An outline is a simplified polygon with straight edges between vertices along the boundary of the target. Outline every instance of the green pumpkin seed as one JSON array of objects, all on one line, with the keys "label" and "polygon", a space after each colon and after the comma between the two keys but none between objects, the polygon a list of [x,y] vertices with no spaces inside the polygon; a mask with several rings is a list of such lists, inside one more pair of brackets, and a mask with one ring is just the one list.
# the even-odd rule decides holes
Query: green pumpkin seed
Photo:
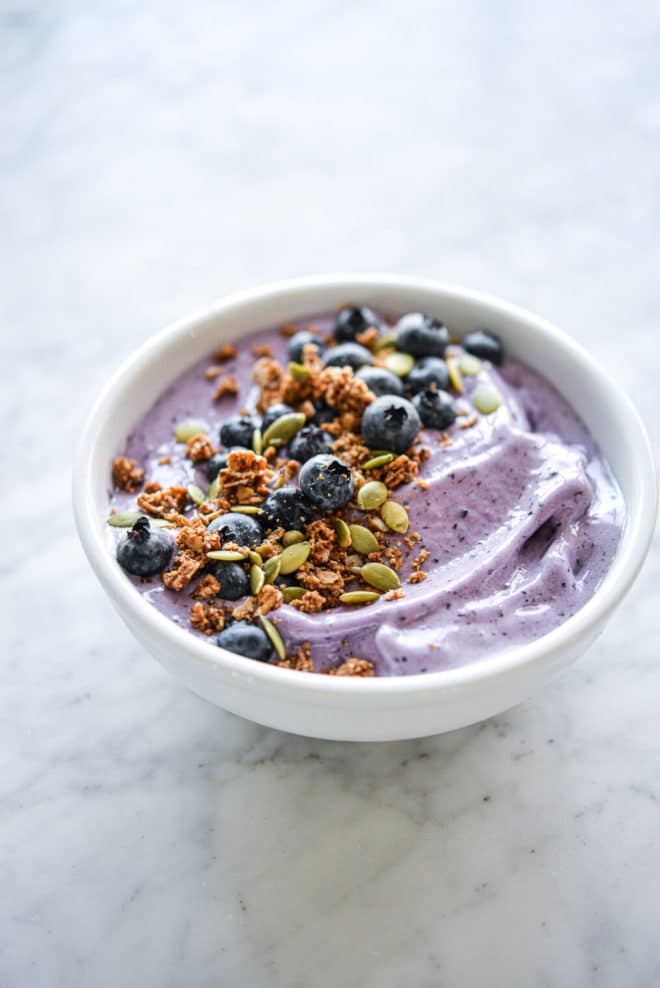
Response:
[{"label": "green pumpkin seed", "polygon": [[501,397],[497,389],[489,385],[485,384],[479,386],[474,392],[472,396],[472,402],[477,409],[484,414],[490,414],[497,410],[501,404]]},{"label": "green pumpkin seed", "polygon": [[372,591],[366,591],[352,591],[342,594],[339,598],[341,603],[349,605],[354,605],[366,603],[370,603],[380,598],[380,593]]},{"label": "green pumpkin seed", "polygon": [[281,416],[270,425],[263,436],[263,448],[266,448],[270,445],[283,445],[290,441],[293,437],[304,425],[306,421],[306,416],[302,413],[297,413],[293,412]]},{"label": "green pumpkin seed", "polygon": [[277,555],[266,560],[263,565],[263,569],[265,576],[265,583],[272,584],[279,575],[281,566],[281,555]]},{"label": "green pumpkin seed", "polygon": [[109,516],[107,520],[107,524],[113,527],[126,528],[132,527],[142,515],[137,511],[126,511]]},{"label": "green pumpkin seed", "polygon": [[252,441],[252,448],[256,455],[261,455],[263,447],[263,443],[261,430],[259,428],[255,428],[253,432]]},{"label": "green pumpkin seed", "polygon": [[365,582],[379,590],[386,591],[399,588],[401,585],[399,578],[395,571],[382,563],[371,562],[362,566],[360,573]]},{"label": "green pumpkin seed", "polygon": [[170,528],[175,527],[173,523],[163,518],[151,518],[150,521],[151,526],[157,528]]},{"label": "green pumpkin seed", "polygon": [[177,442],[186,443],[196,435],[207,433],[208,427],[204,421],[200,420],[188,420],[178,423],[174,428],[174,435]]},{"label": "green pumpkin seed", "polygon": [[378,508],[387,500],[388,492],[386,485],[378,481],[369,481],[358,490],[356,500],[359,507],[364,510],[372,510]]},{"label": "green pumpkin seed", "polygon": [[248,552],[248,558],[251,562],[260,567],[263,565],[263,560],[260,554],[257,551],[249,549]]},{"label": "green pumpkin seed", "polygon": [[247,554],[236,550],[214,550],[207,553],[207,558],[227,562],[240,562],[245,561]]},{"label": "green pumpkin seed", "polygon": [[281,554],[281,563],[280,572],[284,575],[288,575],[299,569],[306,561],[311,551],[311,543],[307,541],[303,541],[284,548]]},{"label": "green pumpkin seed", "polygon": [[388,500],[382,506],[380,510],[380,515],[387,526],[393,531],[400,533],[404,533],[408,530],[409,524],[408,514],[402,505],[392,500]]},{"label": "green pumpkin seed", "polygon": [[304,541],[305,537],[303,533],[297,530],[289,530],[284,533],[281,540],[284,547],[287,547]]},{"label": "green pumpkin seed", "polygon": [[288,366],[288,371],[290,375],[296,383],[304,383],[308,378],[310,374],[309,368],[297,362],[291,362]]},{"label": "green pumpkin seed", "polygon": [[384,358],[383,363],[384,367],[399,377],[406,377],[412,369],[415,363],[413,355],[396,351],[394,353],[388,354]]},{"label": "green pumpkin seed", "polygon": [[218,474],[215,479],[210,484],[206,495],[207,499],[216,499],[219,493],[220,483],[220,479]]},{"label": "green pumpkin seed", "polygon": [[334,528],[338,546],[341,548],[347,548],[351,546],[351,532],[349,527],[341,518],[335,518],[334,523]]},{"label": "green pumpkin seed", "polygon": [[279,632],[273,623],[266,617],[259,612],[259,617],[264,630],[274,647],[281,660],[286,658],[286,649],[282,638]]},{"label": "green pumpkin seed", "polygon": [[379,550],[380,546],[373,533],[367,528],[363,526],[352,523],[349,527],[352,545],[355,550],[362,555],[368,555]]},{"label": "green pumpkin seed", "polygon": [[247,515],[256,515],[261,514],[262,510],[260,506],[256,505],[236,505],[231,508],[231,511]]},{"label": "green pumpkin seed", "polygon": [[285,603],[289,603],[294,600],[302,599],[306,591],[303,587],[293,586],[283,588],[283,597]]},{"label": "green pumpkin seed", "polygon": [[395,458],[394,454],[390,452],[385,452],[374,456],[362,465],[362,470],[368,470],[387,465],[392,462]]},{"label": "green pumpkin seed", "polygon": [[206,496],[202,490],[198,486],[194,484],[190,484],[187,488],[188,495],[195,504],[200,505],[204,503],[206,499]]},{"label": "green pumpkin seed", "polygon": [[396,333],[387,333],[377,340],[373,348],[373,353],[376,354],[386,349],[392,348],[396,346]]},{"label": "green pumpkin seed", "polygon": [[260,566],[253,564],[250,568],[249,579],[250,577],[250,587],[252,594],[256,596],[260,592],[264,585],[265,581],[265,575]]},{"label": "green pumpkin seed", "polygon": [[446,363],[451,385],[455,389],[458,394],[462,394],[464,390],[461,374],[456,361],[454,358],[447,358]]},{"label": "green pumpkin seed", "polygon": [[459,363],[459,369],[462,374],[469,377],[476,376],[481,372],[482,366],[481,360],[477,357],[469,353],[464,353],[461,357]]}]

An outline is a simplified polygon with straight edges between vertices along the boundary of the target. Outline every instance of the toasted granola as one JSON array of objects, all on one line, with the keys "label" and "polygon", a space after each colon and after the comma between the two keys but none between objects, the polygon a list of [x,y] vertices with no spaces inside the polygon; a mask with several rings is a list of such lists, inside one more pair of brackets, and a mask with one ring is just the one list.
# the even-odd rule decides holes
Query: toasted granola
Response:
[{"label": "toasted granola", "polygon": [[231,343],[223,343],[212,356],[213,360],[218,363],[224,363],[234,359],[237,355],[237,351],[235,345]]},{"label": "toasted granola", "polygon": [[[188,493],[187,488],[175,485],[166,489],[161,489],[156,485],[148,485],[145,489],[137,498],[137,506],[147,514],[156,517],[166,518],[170,512],[178,513],[182,512],[188,500]],[[158,489],[153,490],[154,486]]]},{"label": "toasted granola", "polygon": [[196,463],[210,459],[216,451],[214,446],[205,434],[201,433],[192,437],[187,441],[186,446],[185,456],[192,461]]},{"label": "toasted granola", "polygon": [[274,663],[282,668],[292,669],[297,671],[314,672],[313,662],[311,654],[311,647],[309,641],[302,644],[294,655],[289,655],[284,659]]},{"label": "toasted granola", "polygon": [[261,503],[270,493],[269,483],[273,476],[273,472],[269,467],[266,459],[249,450],[239,450],[229,453],[227,460],[227,467],[219,472],[220,489],[230,504],[252,505]]},{"label": "toasted granola", "polygon": [[130,493],[134,493],[138,491],[142,485],[144,480],[144,470],[137,467],[135,460],[129,459],[123,455],[115,459],[112,465],[112,480],[115,487],[119,489]]},{"label": "toasted granola", "polygon": [[205,603],[197,602],[192,608],[190,614],[190,624],[197,630],[207,635],[222,631],[225,625],[225,613],[223,609],[209,603]]},{"label": "toasted granola", "polygon": [[326,674],[335,676],[370,677],[375,677],[375,668],[373,663],[369,660],[352,657],[344,661],[340,666],[322,671]]},{"label": "toasted granola", "polygon": [[238,395],[240,389],[236,375],[230,374],[220,379],[214,392],[212,397],[215,402],[219,401],[227,397],[234,397]]}]

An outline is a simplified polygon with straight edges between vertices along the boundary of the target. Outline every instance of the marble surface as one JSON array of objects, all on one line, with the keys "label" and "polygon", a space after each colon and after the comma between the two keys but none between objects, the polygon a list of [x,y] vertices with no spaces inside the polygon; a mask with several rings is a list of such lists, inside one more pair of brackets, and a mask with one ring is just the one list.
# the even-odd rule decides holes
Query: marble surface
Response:
[{"label": "marble surface", "polygon": [[0,335],[4,528],[0,718],[0,987],[147,986],[286,988],[444,988],[480,986],[650,986],[660,983],[659,780],[658,543],[629,599],[585,659],[527,704],[484,724],[432,740],[384,745],[329,744],[277,734],[213,709],[172,682],[119,622],[81,554],[70,513],[69,464],[83,414],[108,371],[159,325],[228,291],[271,278],[331,269],[417,272],[481,287],[543,312],[585,343],[634,395],[657,443],[660,166],[660,9],[657,4],[429,2],[351,4],[337,0],[273,4],[0,0]]}]

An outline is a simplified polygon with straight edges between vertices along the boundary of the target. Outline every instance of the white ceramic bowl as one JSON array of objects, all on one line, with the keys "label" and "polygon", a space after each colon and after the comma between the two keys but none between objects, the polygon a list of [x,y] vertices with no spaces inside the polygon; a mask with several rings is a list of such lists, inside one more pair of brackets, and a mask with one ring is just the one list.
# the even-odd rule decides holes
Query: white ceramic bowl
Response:
[{"label": "white ceramic bowl", "polygon": [[[387,740],[420,737],[453,729],[487,718],[523,700],[559,670],[574,660],[594,641],[630,587],[647,553],[656,516],[656,484],[650,442],[631,402],[592,357],[563,332],[522,309],[477,292],[420,279],[371,275],[315,277],[284,282],[233,296],[158,333],[137,350],[110,379],[95,404],[82,434],[73,480],[74,508],[79,534],[90,563],[114,605],[139,642],[196,693],[230,711],[278,729],[321,738],[345,740]],[[196,638],[164,617],[133,588],[109,551],[104,531],[107,515],[110,464],[136,422],[177,375],[226,340],[236,340],[253,330],[336,308],[348,300],[393,312],[426,310],[460,333],[485,325],[502,336],[508,353],[539,369],[564,394],[589,427],[614,470],[626,501],[627,523],[612,567],[593,598],[575,615],[547,635],[510,652],[455,669],[405,677],[357,679],[304,674],[253,661]]]}]

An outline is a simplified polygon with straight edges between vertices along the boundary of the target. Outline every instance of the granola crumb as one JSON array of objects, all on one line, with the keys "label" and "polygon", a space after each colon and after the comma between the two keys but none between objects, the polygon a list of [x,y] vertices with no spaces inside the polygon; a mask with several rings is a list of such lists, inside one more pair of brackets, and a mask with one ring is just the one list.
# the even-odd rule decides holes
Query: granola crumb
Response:
[{"label": "granola crumb", "polygon": [[355,336],[356,342],[370,350],[372,350],[379,338],[379,333],[377,328],[372,326]]},{"label": "granola crumb", "polygon": [[458,423],[459,428],[463,429],[467,429],[472,427],[476,424],[478,420],[478,416],[474,413],[468,417],[463,419],[462,421]]},{"label": "granola crumb", "polygon": [[161,489],[159,485],[148,484],[137,499],[138,508],[153,517],[165,517],[171,512],[178,513],[182,512],[188,499],[187,488],[176,485],[166,489]]},{"label": "granola crumb", "polygon": [[237,350],[233,343],[224,343],[219,348],[212,356],[212,359],[217,363],[224,363],[233,359],[237,356]]},{"label": "granola crumb", "polygon": [[388,591],[384,596],[386,600],[390,601],[393,600],[399,600],[405,598],[405,591],[401,588],[397,588]]},{"label": "granola crumb", "polygon": [[114,459],[112,466],[112,479],[114,486],[121,490],[131,493],[137,492],[143,484],[144,478],[144,470],[136,466],[136,461],[123,456]]},{"label": "granola crumb", "polygon": [[408,584],[416,584],[421,582],[427,579],[427,574],[420,570],[415,572],[411,573],[407,580]]},{"label": "granola crumb", "polygon": [[280,334],[286,338],[290,338],[298,332],[298,327],[293,324],[284,323],[286,324],[281,325],[279,329]]},{"label": "granola crumb", "polygon": [[210,459],[216,451],[216,449],[206,435],[200,433],[190,438],[186,444],[185,456],[192,461],[196,463]]},{"label": "granola crumb", "polygon": [[220,582],[211,574],[207,574],[201,578],[195,589],[190,595],[193,600],[207,600],[216,597],[220,590]]},{"label": "granola crumb", "polygon": [[213,401],[219,401],[227,397],[236,397],[239,393],[239,385],[236,375],[232,374],[221,378],[212,396]]},{"label": "granola crumb", "polygon": [[158,464],[161,465],[167,465],[171,463],[171,456],[169,455],[165,455],[158,460]]},{"label": "granola crumb", "polygon": [[383,473],[383,481],[389,489],[393,489],[403,484],[412,482],[417,477],[418,471],[418,464],[406,454],[402,454],[384,468]]},{"label": "granola crumb", "polygon": [[375,671],[374,664],[369,660],[351,657],[334,669],[322,670],[327,675],[369,678],[375,676]]},{"label": "granola crumb", "polygon": [[287,657],[275,663],[278,667],[291,669],[304,672],[313,672],[313,661],[311,655],[311,647],[309,642],[305,642],[299,648],[295,654]]},{"label": "granola crumb", "polygon": [[325,607],[325,599],[321,594],[314,590],[308,590],[301,599],[291,601],[293,607],[299,610],[303,613],[311,614],[320,612]]},{"label": "granola crumb", "polygon": [[272,347],[268,344],[256,344],[251,348],[252,355],[258,358],[261,357],[272,357]]},{"label": "granola crumb", "polygon": [[233,620],[241,620],[250,619],[254,617],[257,611],[257,600],[253,597],[247,597],[243,603],[234,607],[231,613]]},{"label": "granola crumb", "polygon": [[211,381],[225,373],[224,368],[220,366],[211,365],[205,370],[204,375],[205,379]]},{"label": "granola crumb", "polygon": [[229,453],[227,460],[227,467],[220,471],[220,489],[230,504],[239,504],[248,505],[261,503],[270,493],[269,483],[273,476],[273,471],[269,469],[267,460],[263,456],[259,456],[250,450],[240,450]]},{"label": "granola crumb", "polygon": [[282,606],[283,600],[283,595],[281,590],[277,587],[271,584],[266,584],[259,593],[257,600],[260,613],[265,616],[273,610],[277,609]]},{"label": "granola crumb", "polygon": [[223,630],[225,623],[225,615],[224,610],[212,604],[197,602],[192,608],[190,612],[190,622],[193,627],[204,634],[209,635]]},{"label": "granola crumb", "polygon": [[415,480],[415,484],[420,488],[426,491],[430,489],[430,482],[418,476]]}]

